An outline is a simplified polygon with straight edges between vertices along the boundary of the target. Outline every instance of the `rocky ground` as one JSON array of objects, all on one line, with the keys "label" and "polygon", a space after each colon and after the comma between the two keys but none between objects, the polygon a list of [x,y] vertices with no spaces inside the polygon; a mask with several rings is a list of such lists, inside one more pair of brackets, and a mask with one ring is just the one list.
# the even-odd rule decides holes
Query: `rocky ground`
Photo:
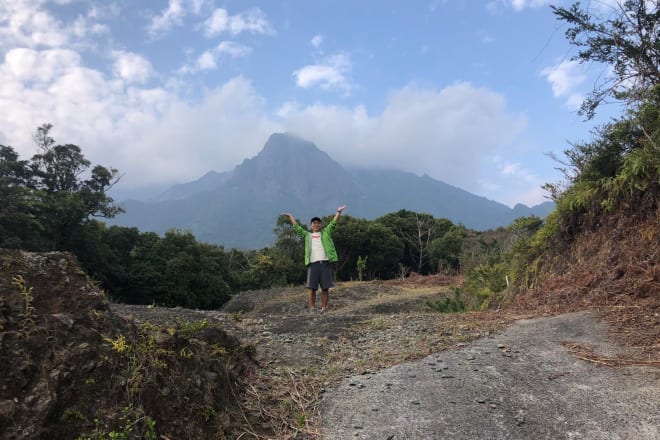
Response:
[{"label": "rocky ground", "polygon": [[159,325],[140,325],[134,320],[123,318],[114,311],[103,292],[85,274],[71,255],[62,253],[30,253],[0,249],[0,414],[0,439],[77,439],[81,440],[122,439],[198,439],[202,438],[235,439],[244,432],[244,423],[237,402],[244,390],[241,380],[255,365],[251,357],[253,349],[245,346],[212,321],[187,320],[185,313],[168,314]]},{"label": "rocky ground", "polygon": [[[494,310],[456,314],[440,314],[426,305],[426,301],[437,301],[449,294],[449,286],[462,282],[459,278],[413,276],[405,281],[340,283],[331,293],[330,310],[323,314],[311,313],[307,310],[305,289],[301,287],[249,292],[237,296],[220,311],[192,311],[181,309],[163,309],[140,306],[112,305],[122,316],[144,322],[165,322],[177,316],[185,316],[189,319],[212,319],[221,323],[228,333],[255,347],[256,357],[259,367],[253,371],[242,402],[246,423],[246,432],[257,438],[303,438],[320,439],[322,422],[319,405],[325,392],[338,385],[342,379],[361,375],[368,376],[384,369],[449,349],[466,347],[470,341],[500,333],[516,320],[550,312],[542,311],[534,313],[511,310]],[[656,330],[644,342],[630,348],[624,357],[612,358],[585,346],[572,346],[573,354],[593,363],[608,359],[610,363],[644,363],[657,365],[649,359],[659,359]],[[618,327],[613,320],[608,328],[614,337],[626,338],[635,327]],[[607,310],[601,307],[596,316],[610,316],[625,309]]]},{"label": "rocky ground", "polygon": [[341,379],[356,374],[366,374],[452,347],[500,330],[515,317],[494,313],[441,314],[426,306],[426,301],[436,301],[447,295],[447,287],[455,280],[444,278],[431,281],[420,278],[420,283],[399,283],[369,282],[340,283],[331,293],[329,310],[324,314],[308,312],[306,301],[306,290],[301,287],[249,292],[237,296],[220,311],[196,311],[121,305],[111,306],[124,317],[142,322],[165,322],[184,315],[187,319],[211,319],[221,323],[228,333],[255,347],[255,358],[259,365],[254,371],[243,404],[253,434],[261,438],[319,438],[320,416],[318,406],[322,393]]}]

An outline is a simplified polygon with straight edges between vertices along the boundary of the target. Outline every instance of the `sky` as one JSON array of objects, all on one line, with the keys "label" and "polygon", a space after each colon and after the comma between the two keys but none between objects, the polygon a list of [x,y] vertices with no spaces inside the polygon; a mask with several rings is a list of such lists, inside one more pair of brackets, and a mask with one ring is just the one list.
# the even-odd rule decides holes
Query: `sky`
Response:
[{"label": "sky", "polygon": [[[589,122],[576,113],[582,101],[609,67],[570,61],[577,51],[565,38],[566,25],[556,19],[546,0],[240,0],[0,0],[0,144],[13,147],[25,161],[39,151],[31,136],[44,122],[53,124],[51,135],[58,144],[77,144],[92,163],[118,169],[122,176],[113,190],[116,198],[146,198],[174,184],[196,180],[209,171],[230,171],[245,159],[257,155],[272,132],[288,132],[311,141],[346,168],[397,169],[428,176],[509,206],[521,203],[531,206],[549,200],[541,185],[563,179],[553,155],[559,156],[574,143],[590,141],[593,129],[619,110],[610,108]],[[612,14],[615,0],[586,1],[593,13]],[[551,4],[568,7],[572,2],[554,0]]]}]

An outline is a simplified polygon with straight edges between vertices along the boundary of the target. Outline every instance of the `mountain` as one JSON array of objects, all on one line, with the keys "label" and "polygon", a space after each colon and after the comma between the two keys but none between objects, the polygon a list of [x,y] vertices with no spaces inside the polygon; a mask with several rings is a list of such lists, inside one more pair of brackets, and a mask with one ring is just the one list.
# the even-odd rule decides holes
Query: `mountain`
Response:
[{"label": "mountain", "polygon": [[273,244],[275,238],[273,231],[277,218],[282,212],[290,212],[305,223],[314,215],[322,216],[333,213],[338,205],[348,205],[346,213],[352,216],[373,219],[385,214],[403,209],[432,214],[438,218],[444,217],[473,229],[482,230],[508,225],[517,217],[535,215],[544,218],[553,208],[551,201],[531,208],[518,204],[513,210],[507,206],[433,179],[426,175],[421,177],[408,172],[389,170],[346,169],[310,142],[288,134],[272,134],[259,154],[244,161],[231,172],[223,173],[210,172],[194,182],[174,186],[148,202],[127,200],[122,205],[126,212],[113,219],[112,224],[136,227],[141,230],[162,233],[172,228],[191,231],[199,241],[221,244],[228,248],[259,248]]},{"label": "mountain", "polygon": [[158,202],[172,200],[178,200],[186,198],[193,194],[214,190],[221,187],[231,176],[233,174],[230,172],[219,173],[214,171],[210,171],[201,178],[192,182],[176,185],[173,186],[164,192],[149,200],[151,202]]}]

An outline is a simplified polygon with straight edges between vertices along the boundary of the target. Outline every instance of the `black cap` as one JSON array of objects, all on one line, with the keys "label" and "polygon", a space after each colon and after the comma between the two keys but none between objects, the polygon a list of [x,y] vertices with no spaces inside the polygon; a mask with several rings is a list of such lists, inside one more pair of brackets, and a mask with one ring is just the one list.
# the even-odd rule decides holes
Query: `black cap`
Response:
[{"label": "black cap", "polygon": [[321,219],[318,217],[313,217],[310,221],[310,223],[312,223],[316,221],[321,222]]}]

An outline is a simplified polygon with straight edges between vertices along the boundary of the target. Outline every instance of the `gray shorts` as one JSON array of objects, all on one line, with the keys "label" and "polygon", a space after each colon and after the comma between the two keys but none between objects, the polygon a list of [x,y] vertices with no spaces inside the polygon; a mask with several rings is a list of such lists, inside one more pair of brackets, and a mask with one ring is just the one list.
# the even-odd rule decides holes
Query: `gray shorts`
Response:
[{"label": "gray shorts", "polygon": [[316,290],[320,286],[321,290],[325,290],[334,287],[332,269],[331,264],[327,261],[320,261],[309,264],[307,267],[307,278],[306,287]]}]

